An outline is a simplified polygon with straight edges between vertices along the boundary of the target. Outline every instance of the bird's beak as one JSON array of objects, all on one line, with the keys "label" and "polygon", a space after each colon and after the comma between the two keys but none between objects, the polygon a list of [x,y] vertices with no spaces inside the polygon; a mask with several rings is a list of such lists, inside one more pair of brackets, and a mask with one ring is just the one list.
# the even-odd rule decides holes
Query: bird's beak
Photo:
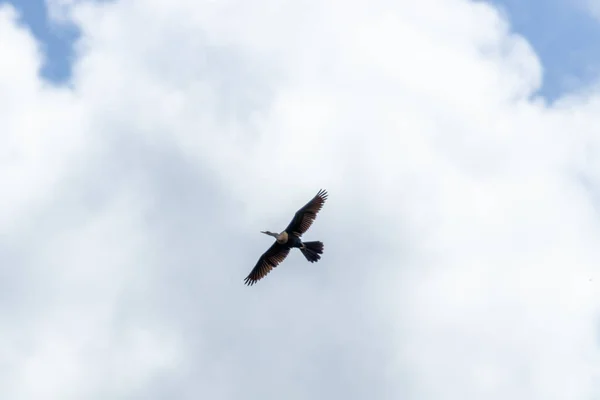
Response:
[{"label": "bird's beak", "polygon": [[267,234],[267,232],[265,231],[259,231],[262,232],[260,233]]}]

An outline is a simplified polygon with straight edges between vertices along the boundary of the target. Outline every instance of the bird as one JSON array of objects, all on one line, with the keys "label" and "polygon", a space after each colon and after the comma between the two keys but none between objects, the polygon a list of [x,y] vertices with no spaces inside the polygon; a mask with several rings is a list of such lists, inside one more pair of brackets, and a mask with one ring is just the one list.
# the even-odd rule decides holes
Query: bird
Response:
[{"label": "bird", "polygon": [[321,189],[310,201],[296,212],[293,218],[285,230],[278,234],[268,231],[261,231],[261,233],[274,237],[276,240],[266,252],[260,257],[255,266],[244,281],[246,285],[251,286],[263,278],[274,268],[284,261],[292,248],[298,248],[308,261],[312,263],[319,261],[323,253],[324,245],[321,241],[313,241],[303,242],[301,238],[304,233],[310,228],[319,212],[327,199],[328,195],[326,190]]}]

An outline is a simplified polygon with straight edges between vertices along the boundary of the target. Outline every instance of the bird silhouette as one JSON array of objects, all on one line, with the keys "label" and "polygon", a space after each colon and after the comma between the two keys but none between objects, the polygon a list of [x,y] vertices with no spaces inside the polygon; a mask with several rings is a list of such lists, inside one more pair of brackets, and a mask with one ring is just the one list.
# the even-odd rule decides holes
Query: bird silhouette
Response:
[{"label": "bird silhouette", "polygon": [[298,210],[285,230],[278,234],[267,231],[260,231],[264,234],[275,237],[276,241],[272,245],[259,259],[250,273],[244,280],[245,284],[251,286],[264,277],[274,268],[284,261],[292,248],[298,248],[309,262],[316,262],[320,260],[324,246],[322,242],[318,241],[303,242],[301,239],[302,235],[311,227],[318,213],[324,205],[328,195],[325,190],[320,190],[307,204]]}]

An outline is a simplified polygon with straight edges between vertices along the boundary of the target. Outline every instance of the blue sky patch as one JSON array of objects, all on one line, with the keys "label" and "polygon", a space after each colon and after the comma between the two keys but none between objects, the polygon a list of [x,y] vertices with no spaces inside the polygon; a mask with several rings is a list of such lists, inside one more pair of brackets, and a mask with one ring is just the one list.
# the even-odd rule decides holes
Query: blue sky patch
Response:
[{"label": "blue sky patch", "polygon": [[600,43],[600,23],[578,2],[570,0],[535,0],[531,1],[515,0],[494,0],[490,2],[502,9],[509,18],[513,31],[525,37],[535,50],[543,65],[543,86],[538,93],[552,102],[563,94],[588,85],[598,77],[600,62],[600,52],[598,52],[598,43]]},{"label": "blue sky patch", "polygon": [[17,9],[21,22],[28,27],[39,42],[45,55],[45,61],[41,70],[41,75],[50,81],[56,83],[64,83],[70,78],[73,53],[73,43],[77,38],[79,33],[76,27],[72,25],[60,24],[52,23],[49,19],[47,13],[47,8],[44,0],[0,0],[0,4],[8,3]]}]

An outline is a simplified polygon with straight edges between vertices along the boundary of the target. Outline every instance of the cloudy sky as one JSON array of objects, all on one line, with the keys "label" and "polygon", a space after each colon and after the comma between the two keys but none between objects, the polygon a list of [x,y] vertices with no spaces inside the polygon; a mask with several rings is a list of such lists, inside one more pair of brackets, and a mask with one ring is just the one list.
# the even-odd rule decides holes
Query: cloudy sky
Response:
[{"label": "cloudy sky", "polygon": [[[240,399],[583,400],[600,399],[600,54],[600,1],[571,1],[359,0],[187,0],[171,1],[18,0],[0,4],[0,392],[5,399]],[[284,229],[292,215],[321,188],[329,190],[329,199],[306,238],[326,243],[322,261],[310,265],[297,250],[255,287],[242,282],[272,240],[258,231]]]}]

